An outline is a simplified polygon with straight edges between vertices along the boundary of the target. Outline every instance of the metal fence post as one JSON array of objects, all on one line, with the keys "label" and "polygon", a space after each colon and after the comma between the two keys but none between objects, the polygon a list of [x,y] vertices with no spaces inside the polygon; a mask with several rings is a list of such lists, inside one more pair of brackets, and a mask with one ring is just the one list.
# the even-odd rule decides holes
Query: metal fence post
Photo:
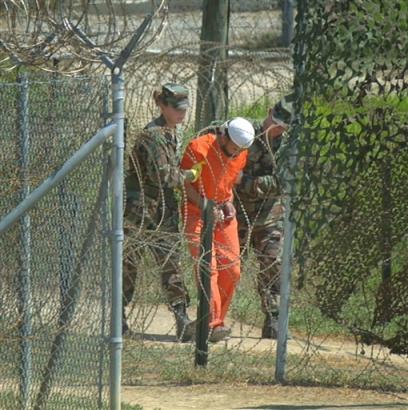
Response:
[{"label": "metal fence post", "polygon": [[277,352],[275,377],[278,382],[282,383],[284,380],[286,361],[287,351],[287,341],[289,317],[289,311],[290,289],[292,266],[291,262],[294,230],[294,223],[290,220],[291,206],[290,207],[291,197],[289,194],[285,202],[284,235],[284,239],[282,261],[282,268],[280,292],[280,299],[278,323],[278,329]]},{"label": "metal fence post", "polygon": [[284,382],[287,351],[287,342],[289,315],[290,286],[291,282],[293,245],[295,225],[291,218],[291,202],[295,193],[296,185],[296,181],[295,172],[298,160],[298,150],[297,145],[298,135],[300,134],[303,121],[301,110],[303,103],[304,94],[303,85],[303,78],[305,67],[305,38],[306,20],[305,15],[307,8],[307,2],[302,0],[298,0],[298,24],[297,29],[299,38],[295,45],[294,59],[295,73],[294,89],[296,98],[294,103],[295,113],[290,133],[288,154],[288,163],[284,174],[285,192],[286,197],[285,206],[284,233],[284,240],[282,260],[282,271],[280,293],[280,302],[278,324],[278,334],[275,376],[276,381],[280,383]]},{"label": "metal fence post", "polygon": [[[112,257],[112,299],[111,322],[110,349],[110,410],[121,410],[121,362],[123,342],[122,333],[122,289],[123,279],[122,264],[124,235],[123,226],[123,198],[124,152],[125,145],[124,138],[125,106],[125,91],[123,69],[124,65],[135,48],[146,30],[150,27],[153,15],[147,15],[128,43],[114,62],[108,54],[98,51],[101,61],[111,70],[112,80],[112,95],[113,121],[116,126],[114,137],[114,147],[112,155],[112,191],[113,195],[112,212],[112,231],[111,235]],[[96,46],[90,38],[77,27],[73,27],[73,31],[93,50]]]},{"label": "metal fence post", "polygon": [[208,359],[208,352],[209,318],[210,312],[211,282],[212,239],[213,233],[214,218],[213,214],[214,206],[214,202],[210,200],[204,202],[203,209],[203,226],[201,234],[201,250],[199,268],[199,303],[197,311],[196,343],[195,362],[195,366],[206,366]]},{"label": "metal fence post", "polygon": [[110,393],[110,406],[111,410],[120,410],[121,404],[121,355],[123,342],[122,337],[122,261],[124,236],[123,227],[123,184],[124,150],[124,102],[125,94],[123,74],[121,68],[115,67],[112,71],[112,91],[113,113],[113,121],[117,125],[114,136],[114,146],[112,162],[113,164],[112,187],[113,194],[112,219],[112,312],[110,348],[111,358]]},{"label": "metal fence post", "polygon": [[289,47],[293,38],[293,30],[294,12],[294,8],[293,4],[294,0],[284,0],[282,10],[282,45],[285,47]]},{"label": "metal fence post", "polygon": [[[30,393],[32,381],[32,344],[31,340],[32,330],[32,312],[31,289],[31,223],[29,214],[25,213],[21,218],[22,266],[19,272],[19,285],[20,309],[19,313],[21,317],[20,333],[21,335],[21,376],[20,387],[22,402],[22,409],[28,409],[30,406]],[[29,89],[27,74],[23,74],[19,77],[20,93],[19,126],[21,145],[21,160],[22,200],[28,196],[30,192],[29,177],[29,148],[30,142],[28,116],[28,103]]]}]

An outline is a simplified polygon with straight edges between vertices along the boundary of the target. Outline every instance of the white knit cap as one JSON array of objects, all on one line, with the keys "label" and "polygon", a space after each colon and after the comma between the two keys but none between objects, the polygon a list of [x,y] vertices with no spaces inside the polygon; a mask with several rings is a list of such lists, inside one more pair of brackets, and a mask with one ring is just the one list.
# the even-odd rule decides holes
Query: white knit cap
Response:
[{"label": "white knit cap", "polygon": [[225,124],[225,128],[226,128],[231,139],[235,144],[241,148],[249,148],[252,144],[254,140],[255,135],[255,131],[252,125],[249,121],[245,119],[240,117],[236,117]]}]

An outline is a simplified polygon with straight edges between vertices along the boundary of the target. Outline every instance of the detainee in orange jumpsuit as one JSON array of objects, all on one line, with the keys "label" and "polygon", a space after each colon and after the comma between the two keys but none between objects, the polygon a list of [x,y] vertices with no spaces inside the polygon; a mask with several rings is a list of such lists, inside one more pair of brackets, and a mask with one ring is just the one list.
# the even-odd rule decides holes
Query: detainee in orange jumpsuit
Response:
[{"label": "detainee in orange jumpsuit", "polygon": [[200,235],[203,224],[200,206],[205,198],[214,201],[216,205],[214,213],[215,221],[213,240],[211,271],[211,315],[209,324],[210,332],[209,341],[217,342],[229,336],[231,330],[224,323],[234,292],[240,278],[240,249],[235,208],[233,204],[233,187],[238,181],[247,159],[247,149],[253,142],[255,132],[251,123],[242,118],[238,117],[229,121],[219,128],[216,135],[211,133],[199,137],[191,141],[187,147],[181,162],[181,169],[197,169],[197,177],[195,181],[185,183],[188,204],[184,204],[183,214],[185,225],[185,232],[188,239],[190,253],[197,261],[200,255]]}]

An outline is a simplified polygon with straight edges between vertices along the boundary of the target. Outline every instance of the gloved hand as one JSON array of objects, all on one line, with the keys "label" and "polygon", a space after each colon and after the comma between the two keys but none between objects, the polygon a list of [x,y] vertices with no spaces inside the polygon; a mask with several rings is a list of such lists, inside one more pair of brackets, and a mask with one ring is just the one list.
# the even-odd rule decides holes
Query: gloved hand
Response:
[{"label": "gloved hand", "polygon": [[223,204],[222,209],[224,216],[224,221],[227,222],[232,220],[236,215],[236,211],[235,207],[231,201],[227,201]]},{"label": "gloved hand", "polygon": [[205,161],[201,161],[193,165],[191,169],[185,171],[185,173],[186,179],[190,182],[195,182],[200,178],[203,166],[205,163]]}]

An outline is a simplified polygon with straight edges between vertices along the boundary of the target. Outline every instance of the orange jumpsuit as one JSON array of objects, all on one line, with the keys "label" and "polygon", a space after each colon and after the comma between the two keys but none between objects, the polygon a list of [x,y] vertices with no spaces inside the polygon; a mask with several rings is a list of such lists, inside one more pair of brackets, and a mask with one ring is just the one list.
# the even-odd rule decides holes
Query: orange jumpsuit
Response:
[{"label": "orange jumpsuit", "polygon": [[[189,169],[195,164],[202,162],[203,166],[200,178],[192,185],[201,196],[214,201],[218,205],[233,199],[233,187],[246,163],[247,151],[243,151],[235,157],[227,157],[219,146],[216,136],[212,134],[207,134],[191,141],[187,147],[181,162],[181,169]],[[211,271],[211,316],[209,327],[213,328],[224,325],[224,320],[240,277],[240,250],[236,217],[230,221],[217,223],[214,230]],[[200,255],[200,235],[203,224],[201,217],[201,209],[191,201],[187,201],[183,211],[185,224],[185,232],[188,240],[190,253],[197,261]]]}]

